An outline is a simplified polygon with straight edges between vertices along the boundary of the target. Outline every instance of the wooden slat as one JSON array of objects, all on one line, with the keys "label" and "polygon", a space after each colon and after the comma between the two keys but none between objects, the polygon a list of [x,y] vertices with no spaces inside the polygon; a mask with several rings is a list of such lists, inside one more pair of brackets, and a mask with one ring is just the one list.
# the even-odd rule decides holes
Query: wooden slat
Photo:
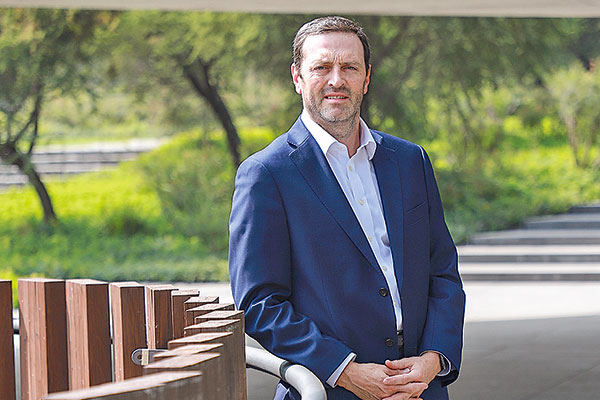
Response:
[{"label": "wooden slat", "polygon": [[185,346],[192,345],[197,345],[215,343],[221,343],[225,346],[229,346],[233,345],[233,333],[229,332],[217,332],[213,333],[202,333],[191,336],[181,338],[172,340],[168,344],[168,349],[171,350]]},{"label": "wooden slat", "polygon": [[185,309],[196,307],[201,305],[215,303],[219,303],[219,297],[217,296],[196,296],[189,299],[184,302],[185,306]]},{"label": "wooden slat", "polygon": [[81,389],[112,381],[111,346],[109,320],[108,283],[87,279],[66,280],[67,328],[69,363],[69,379],[70,389]]},{"label": "wooden slat", "polygon": [[[231,303],[209,303],[200,305],[186,310],[186,318],[185,316],[186,323],[186,327],[195,324],[196,317],[215,311],[220,310],[235,310],[235,305]],[[184,334],[185,336],[185,329]]]},{"label": "wooden slat", "polygon": [[186,371],[200,371],[204,378],[202,387],[200,390],[204,399],[209,400],[230,400],[227,394],[228,388],[228,382],[226,382],[226,367],[223,363],[223,358],[217,353],[205,352],[200,354],[183,355],[155,362],[144,367],[144,374],[151,374],[159,372]]},{"label": "wooden slat", "polygon": [[131,359],[131,355],[134,350],[140,348],[145,348],[147,344],[146,337],[146,326],[144,292],[144,287],[136,282],[121,282],[110,284],[111,305],[113,326],[113,348],[114,370],[114,381],[120,381],[143,375],[143,370],[141,366],[134,364]]},{"label": "wooden slat", "polygon": [[241,320],[244,318],[244,312],[237,310],[228,310],[224,311],[214,311],[201,315],[197,316],[195,319],[195,323],[197,324],[211,320],[224,320],[228,319]]},{"label": "wooden slat", "polygon": [[[232,332],[228,331],[221,332],[201,333],[177,339],[170,341],[168,346],[169,350],[177,349],[188,346],[197,345],[201,345],[219,343],[223,345],[222,349],[219,353],[223,359],[223,364],[225,367],[225,371],[232,371],[237,362],[234,353],[236,349],[237,341]],[[227,385],[226,399],[238,399],[243,397],[239,397],[238,380],[233,380],[227,377]],[[246,397],[246,388],[244,383],[243,392],[243,396]],[[245,348],[243,351],[244,362],[245,360]],[[244,380],[245,378],[245,364],[244,366]]]},{"label": "wooden slat", "polygon": [[165,359],[183,355],[189,355],[196,354],[204,352],[214,352],[221,353],[223,345],[219,343],[215,343],[213,344],[191,345],[185,346],[159,353],[155,354],[153,358],[154,362],[160,361]]},{"label": "wooden slat", "polygon": [[166,348],[169,340],[173,340],[172,315],[171,292],[175,290],[175,287],[171,285],[152,285],[146,287],[146,295],[147,343],[149,349],[155,349]]},{"label": "wooden slat", "polygon": [[12,309],[13,305],[12,300],[12,282],[9,280],[0,280],[0,372],[0,391],[2,398],[11,399],[15,399],[15,370],[14,357],[13,330]]},{"label": "wooden slat", "polygon": [[166,399],[179,400],[205,400],[200,392],[202,386],[203,378],[200,372],[190,371],[182,371],[178,372],[164,372],[151,375],[134,378],[123,381],[104,384],[81,390],[52,394],[43,398],[46,400],[90,400],[94,399],[111,400],[162,400]]},{"label": "wooden slat", "polygon": [[198,296],[198,289],[192,290],[177,290],[172,292],[172,316],[173,338],[179,338],[183,336],[183,330],[185,326],[185,310],[184,303],[191,298]]},{"label": "wooden slat", "polygon": [[23,400],[37,400],[46,394],[65,390],[69,387],[68,376],[65,282],[62,280],[37,278],[19,279],[18,286],[20,317],[21,378],[21,391]]},{"label": "wooden slat", "polygon": [[191,328],[194,332],[201,333],[218,333],[231,332],[233,336],[231,344],[225,347],[222,354],[226,361],[228,373],[227,380],[232,389],[236,400],[246,400],[246,369],[245,346],[245,338],[244,319],[238,320],[212,320],[195,325],[193,327],[186,327],[186,331]]},{"label": "wooden slat", "polygon": [[195,314],[188,314],[187,310],[191,309],[208,304],[218,304],[219,300],[219,296],[196,296],[198,297],[193,297],[189,299],[184,302],[185,316],[185,326],[193,325],[195,323],[194,320]]}]

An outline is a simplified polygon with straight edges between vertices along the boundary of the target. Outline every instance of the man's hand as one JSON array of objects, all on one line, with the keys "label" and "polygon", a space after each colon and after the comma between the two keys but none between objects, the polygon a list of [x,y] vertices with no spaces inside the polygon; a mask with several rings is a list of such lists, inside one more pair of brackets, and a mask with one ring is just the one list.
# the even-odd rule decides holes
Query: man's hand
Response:
[{"label": "man's hand", "polygon": [[379,400],[384,399],[395,400],[418,399],[420,394],[427,388],[427,384],[423,382],[406,382],[401,384],[397,384],[392,381],[386,383],[386,379],[391,379],[394,375],[399,374],[409,373],[408,369],[405,371],[398,369],[390,368],[386,366],[378,364],[374,364],[350,362],[346,367],[340,376],[337,382],[338,385],[350,391],[363,400]]},{"label": "man's hand", "polygon": [[[414,387],[415,384],[423,384],[426,386],[419,392],[413,392],[413,397],[419,397],[422,392],[426,389],[428,384],[432,381],[441,370],[439,353],[429,351],[418,357],[411,357],[393,361],[386,360],[385,366],[394,372],[382,382],[386,385],[391,385],[403,387]],[[396,400],[397,398],[392,396],[382,400]]]}]

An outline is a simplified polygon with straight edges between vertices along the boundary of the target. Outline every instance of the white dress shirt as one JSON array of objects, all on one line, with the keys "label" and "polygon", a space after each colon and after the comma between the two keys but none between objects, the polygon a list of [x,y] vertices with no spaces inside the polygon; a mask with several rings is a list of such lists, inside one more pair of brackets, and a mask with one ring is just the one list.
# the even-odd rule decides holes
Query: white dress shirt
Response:
[{"label": "white dress shirt", "polygon": [[[364,121],[360,119],[360,141],[359,148],[353,156],[349,157],[348,150],[346,146],[337,140],[311,119],[307,112],[303,111],[301,117],[302,121],[316,141],[323,152],[368,241],[386,281],[394,309],[397,329],[402,330],[402,316],[399,290],[396,280],[393,261],[377,178],[371,160],[374,156],[377,144],[374,140],[368,127]],[[329,378],[326,382],[333,387],[342,372],[349,362],[355,359],[356,355],[351,353]]]}]

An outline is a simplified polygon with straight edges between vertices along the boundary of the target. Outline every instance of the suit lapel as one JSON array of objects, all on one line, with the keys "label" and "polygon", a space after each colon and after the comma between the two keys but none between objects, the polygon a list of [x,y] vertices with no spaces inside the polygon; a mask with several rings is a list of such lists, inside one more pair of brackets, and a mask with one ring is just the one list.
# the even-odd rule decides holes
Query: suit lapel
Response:
[{"label": "suit lapel", "polygon": [[403,258],[403,221],[402,186],[399,166],[395,156],[395,150],[386,146],[382,136],[378,133],[371,130],[373,136],[378,145],[372,161],[377,179],[384,212],[384,216],[394,262],[396,279],[399,288],[402,288]]},{"label": "suit lapel", "polygon": [[311,188],[328,211],[369,262],[375,267],[379,269],[377,262],[357,219],[326,159],[317,143],[299,118],[288,133],[288,141],[293,148],[289,156]]}]

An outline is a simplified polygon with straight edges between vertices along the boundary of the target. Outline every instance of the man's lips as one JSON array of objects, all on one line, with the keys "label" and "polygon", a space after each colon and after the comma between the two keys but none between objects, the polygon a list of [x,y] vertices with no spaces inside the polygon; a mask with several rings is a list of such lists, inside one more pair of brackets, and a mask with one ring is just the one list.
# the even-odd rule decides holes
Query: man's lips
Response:
[{"label": "man's lips", "polygon": [[332,93],[333,94],[328,94],[324,96],[325,99],[330,100],[342,100],[347,99],[350,97],[344,94]]}]

